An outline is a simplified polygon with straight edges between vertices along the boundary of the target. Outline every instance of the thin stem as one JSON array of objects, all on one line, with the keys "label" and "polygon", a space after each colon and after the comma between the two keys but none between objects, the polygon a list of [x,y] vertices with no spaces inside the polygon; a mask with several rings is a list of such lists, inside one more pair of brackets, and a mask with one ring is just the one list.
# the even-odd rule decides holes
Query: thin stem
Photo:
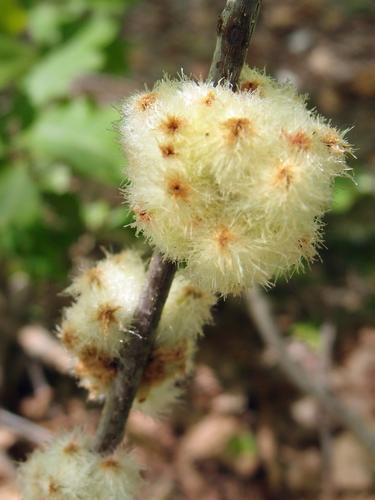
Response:
[{"label": "thin stem", "polygon": [[146,282],[135,313],[131,330],[131,339],[123,346],[120,357],[117,375],[107,396],[101,419],[98,427],[93,449],[103,454],[111,453],[122,440],[124,435],[126,422],[146,365],[152,350],[156,330],[176,269],[175,264],[163,259],[159,252],[154,252],[149,267]]},{"label": "thin stem", "polygon": [[255,28],[261,4],[261,0],[227,0],[226,6],[219,17],[217,25],[217,41],[208,79],[216,84],[222,79],[230,83],[234,89],[236,88],[242,67],[244,63],[251,37]]},{"label": "thin stem", "polygon": [[276,353],[278,362],[281,368],[292,383],[302,392],[310,395],[314,397],[331,417],[352,432],[368,452],[372,458],[375,458],[375,435],[362,418],[334,396],[327,386],[323,386],[320,382],[313,379],[300,364],[296,363],[290,356],[286,348],[280,332],[272,315],[270,306],[266,298],[259,289],[254,288],[246,293],[245,299],[248,310],[264,342]]},{"label": "thin stem", "polygon": [[50,431],[18,415],[14,414],[3,408],[0,408],[0,425],[8,428],[15,432],[19,436],[23,437],[31,442],[39,445],[47,442],[52,441],[53,435]]},{"label": "thin stem", "polygon": [[[111,453],[122,441],[125,431],[125,425],[145,368],[149,359],[154,341],[156,328],[176,270],[175,264],[163,259],[159,252],[154,252],[150,265],[144,289],[140,299],[131,330],[133,336],[124,346],[120,354],[118,373],[107,396],[93,446],[95,450],[103,454]],[[217,43],[210,72],[209,79],[217,83],[223,79],[229,81],[235,90],[246,55],[250,36],[254,28],[261,0],[227,0],[227,4],[220,18]]]}]

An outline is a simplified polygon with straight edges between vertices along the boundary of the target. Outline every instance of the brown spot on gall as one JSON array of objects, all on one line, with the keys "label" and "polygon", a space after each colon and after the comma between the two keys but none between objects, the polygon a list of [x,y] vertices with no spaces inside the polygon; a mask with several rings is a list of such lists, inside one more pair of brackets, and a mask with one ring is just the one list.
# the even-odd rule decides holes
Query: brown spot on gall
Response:
[{"label": "brown spot on gall", "polygon": [[183,294],[186,298],[187,297],[195,299],[199,299],[203,298],[203,292],[199,289],[191,285],[189,285],[183,288]]},{"label": "brown spot on gall", "polygon": [[176,155],[176,153],[175,149],[173,145],[169,143],[170,144],[163,144],[159,145],[159,147],[163,157],[166,158],[170,158]]},{"label": "brown spot on gall", "polygon": [[90,285],[96,285],[97,287],[101,287],[102,285],[102,272],[98,267],[94,267],[86,271],[85,275]]},{"label": "brown spot on gall", "polygon": [[337,154],[343,154],[350,149],[349,145],[347,145],[335,131],[330,131],[322,135],[321,139],[322,143],[326,146],[332,151]]},{"label": "brown spot on gall", "polygon": [[113,457],[108,457],[101,462],[100,465],[103,469],[111,470],[115,470],[120,468],[120,465],[118,460]]},{"label": "brown spot on gall", "polygon": [[153,350],[150,357],[147,365],[142,377],[140,388],[137,395],[137,399],[140,403],[145,400],[152,386],[159,385],[168,378],[173,375],[174,376],[179,373],[185,374],[186,370],[186,365],[187,343],[183,341],[181,344],[173,347],[159,347]]},{"label": "brown spot on gall", "polygon": [[168,115],[165,120],[162,121],[160,125],[160,129],[165,133],[169,135],[173,135],[177,133],[181,128],[183,125],[184,120],[181,118],[175,115]]},{"label": "brown spot on gall", "polygon": [[140,111],[145,111],[156,102],[157,98],[157,95],[153,92],[145,94],[138,99],[136,103],[137,107]]},{"label": "brown spot on gall", "polygon": [[250,120],[246,118],[230,118],[223,123],[223,127],[226,129],[228,142],[232,144],[236,142],[240,138],[247,134],[250,130]]},{"label": "brown spot on gall", "polygon": [[50,495],[54,495],[56,493],[60,490],[60,487],[56,480],[52,478],[49,478],[48,485],[48,492]]},{"label": "brown spot on gall", "polygon": [[116,359],[111,357],[106,352],[101,352],[94,346],[88,346],[81,351],[79,355],[79,361],[76,366],[76,374],[81,377],[90,376],[96,378],[103,385],[107,385],[116,377],[118,365]]},{"label": "brown spot on gall", "polygon": [[78,337],[76,332],[72,327],[66,326],[61,330],[59,336],[64,345],[69,349],[73,349],[74,347],[77,343]]},{"label": "brown spot on gall", "polygon": [[225,250],[228,248],[229,244],[236,240],[235,236],[227,227],[223,226],[219,228],[215,235],[215,239],[218,245],[221,250]]},{"label": "brown spot on gall", "polygon": [[202,99],[202,103],[207,106],[211,106],[216,99],[216,95],[215,94],[213,91],[209,91],[206,96]]},{"label": "brown spot on gall", "polygon": [[73,441],[69,443],[63,448],[63,452],[69,455],[77,453],[79,449],[79,446]]},{"label": "brown spot on gall", "polygon": [[115,314],[120,308],[120,306],[114,306],[108,303],[100,305],[97,311],[96,319],[100,322],[103,329],[105,335],[107,335],[110,327],[112,323],[116,323],[117,322]]},{"label": "brown spot on gall", "polygon": [[297,244],[300,249],[302,249],[306,248],[309,243],[308,239],[304,237],[297,240]]},{"label": "brown spot on gall", "polygon": [[182,177],[177,174],[167,179],[167,190],[170,195],[177,199],[180,199],[184,201],[188,199],[190,192],[190,187]]},{"label": "brown spot on gall", "polygon": [[253,80],[248,80],[241,83],[240,88],[241,91],[254,92],[259,88],[259,83]]},{"label": "brown spot on gall", "polygon": [[134,209],[134,211],[139,221],[144,222],[142,223],[147,223],[151,221],[151,217],[147,211],[146,210],[142,210]]},{"label": "brown spot on gall", "polygon": [[305,132],[301,130],[291,133],[284,131],[283,130],[283,134],[286,139],[290,145],[297,148],[298,149],[305,151],[309,150],[311,147],[312,142],[310,137],[308,136],[306,132]]},{"label": "brown spot on gall", "polygon": [[286,164],[281,164],[283,165],[278,166],[273,180],[273,184],[277,186],[281,186],[287,190],[289,189],[294,178],[293,171],[292,167],[290,165]]}]

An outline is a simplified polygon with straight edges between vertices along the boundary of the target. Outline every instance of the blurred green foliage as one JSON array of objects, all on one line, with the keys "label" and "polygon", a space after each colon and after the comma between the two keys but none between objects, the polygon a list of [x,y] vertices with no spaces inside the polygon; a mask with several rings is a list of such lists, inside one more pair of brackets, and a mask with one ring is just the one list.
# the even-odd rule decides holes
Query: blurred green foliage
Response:
[{"label": "blurred green foliage", "polygon": [[[71,249],[83,235],[90,235],[98,245],[124,241],[126,237],[124,227],[132,218],[122,203],[118,187],[124,182],[123,175],[125,164],[115,128],[120,113],[112,106],[100,105],[86,95],[72,92],[72,84],[79,76],[95,73],[117,76],[130,72],[128,60],[130,43],[122,36],[123,19],[127,8],[136,0],[2,0],[0,22],[0,249],[4,273],[21,270],[34,279],[64,279],[70,268]],[[332,209],[326,218],[325,239],[329,252],[322,248],[323,267],[316,263],[312,272],[293,277],[300,285],[324,279],[330,281],[343,276],[343,268],[369,273],[374,271],[375,225],[370,223],[375,202],[375,174],[358,160],[353,163],[353,178],[338,179],[335,186]],[[352,9],[357,3],[347,0],[345,6]]]},{"label": "blurred green foliage", "polygon": [[249,432],[242,432],[230,438],[230,439],[227,445],[227,450],[228,454],[234,457],[239,457],[245,455],[255,456],[257,452],[256,438],[254,434]]},{"label": "blurred green foliage", "polygon": [[305,322],[297,322],[292,325],[291,332],[290,332],[293,337],[303,342],[307,345],[314,351],[318,351],[321,347],[321,333],[319,328],[315,325],[311,323]]},{"label": "blurred green foliage", "polygon": [[[103,233],[111,234],[108,239],[112,242],[114,232],[121,230],[131,218],[122,204],[117,191],[123,179],[124,160],[114,128],[119,113],[111,106],[101,106],[84,96],[74,96],[71,90],[73,81],[79,76],[91,73],[124,74],[128,71],[127,44],[120,34],[123,15],[133,0],[66,0],[62,1],[2,0],[0,22],[0,248],[3,269],[7,272],[21,270],[35,279],[58,279],[65,276],[69,268],[69,249],[83,233],[91,233],[99,240]],[[106,188],[111,195],[100,196]]]}]

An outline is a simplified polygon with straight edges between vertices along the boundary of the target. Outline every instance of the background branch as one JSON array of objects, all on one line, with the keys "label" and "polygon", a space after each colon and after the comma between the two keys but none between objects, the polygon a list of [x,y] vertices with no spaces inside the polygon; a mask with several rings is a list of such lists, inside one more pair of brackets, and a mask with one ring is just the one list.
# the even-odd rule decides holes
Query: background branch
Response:
[{"label": "background branch", "polygon": [[[159,253],[155,252],[151,261],[143,292],[134,317],[131,340],[125,344],[120,357],[117,377],[114,381],[108,394],[94,442],[94,450],[104,454],[111,453],[122,440],[125,432],[125,424],[153,346],[156,328],[176,270],[175,264],[164,260]],[[254,29],[260,5],[260,0],[227,0],[226,6],[219,19],[218,28],[218,38],[209,77],[217,84],[221,79],[229,80],[235,90],[245,59],[250,36]]]},{"label": "background branch", "polygon": [[360,416],[356,414],[335,397],[327,387],[321,385],[320,381],[313,380],[306,372],[301,365],[297,364],[290,356],[286,348],[280,332],[272,315],[270,306],[266,298],[259,289],[254,288],[246,292],[245,299],[248,310],[263,340],[276,354],[280,367],[292,383],[303,392],[312,395],[332,418],[351,431],[362,445],[366,448],[370,455],[375,459],[375,435]]},{"label": "background branch", "polygon": [[51,432],[44,428],[20,416],[10,412],[4,408],[0,408],[0,425],[8,428],[12,430],[17,435],[22,437],[33,443],[39,445],[43,444],[52,440],[53,436]]}]

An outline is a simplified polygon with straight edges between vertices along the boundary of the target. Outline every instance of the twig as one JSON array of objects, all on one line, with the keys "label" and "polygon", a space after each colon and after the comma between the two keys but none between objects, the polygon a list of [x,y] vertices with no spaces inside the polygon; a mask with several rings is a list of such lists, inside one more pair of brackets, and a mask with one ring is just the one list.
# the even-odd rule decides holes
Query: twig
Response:
[{"label": "twig", "polygon": [[18,342],[26,353],[33,358],[39,359],[45,364],[52,367],[61,373],[65,374],[72,372],[73,362],[72,358],[63,347],[49,332],[39,325],[31,325],[23,327],[20,331],[17,338]]},{"label": "twig", "polygon": [[327,387],[323,387],[320,383],[313,380],[306,372],[301,365],[297,364],[290,356],[285,346],[278,328],[272,316],[271,310],[268,301],[258,289],[255,288],[246,292],[245,297],[247,308],[264,342],[274,350],[278,357],[278,361],[281,368],[293,384],[303,392],[312,395],[325,409],[331,416],[334,419],[353,433],[361,444],[366,448],[371,457],[375,458],[375,435],[367,426],[362,418],[337,399]]},{"label": "twig", "polygon": [[[131,340],[124,345],[119,360],[118,374],[109,391],[95,438],[93,448],[103,454],[111,453],[122,440],[125,430],[125,425],[144,370],[151,353],[156,328],[176,270],[176,265],[163,259],[159,253],[155,252],[151,261],[144,289],[134,317]],[[248,45],[248,40],[254,28],[258,11],[249,7],[256,4],[258,10],[260,1],[253,2],[249,0],[227,0],[227,4],[222,15],[223,22],[218,31],[218,38],[212,66],[209,78],[217,83],[221,79],[228,79],[235,89],[245,59]]]},{"label": "twig", "polygon": [[208,79],[217,84],[220,80],[224,80],[230,83],[234,90],[237,85],[240,73],[245,60],[247,51],[251,37],[255,28],[261,4],[261,0],[227,0],[226,6],[219,17],[217,25],[217,41]]},{"label": "twig", "polygon": [[38,445],[50,441],[54,435],[50,431],[18,415],[12,413],[7,410],[0,408],[0,425],[10,428],[16,434]]},{"label": "twig", "polygon": [[104,454],[112,452],[122,440],[125,430],[125,425],[131,407],[152,349],[156,328],[176,270],[176,265],[164,259],[158,252],[154,252],[150,263],[146,281],[136,312],[135,312],[129,341],[125,343],[121,352],[118,367],[118,373],[107,396],[94,443],[94,450]]},{"label": "twig", "polygon": [[[332,449],[331,416],[323,405],[320,404],[321,411],[319,417],[319,433],[321,452],[321,479],[322,491],[321,500],[333,500],[335,493],[335,486],[333,481],[332,460]],[[322,387],[329,387],[329,376],[332,366],[332,361],[333,347],[336,334],[336,330],[333,324],[327,322],[323,324],[320,332],[321,340],[321,383]]]}]

